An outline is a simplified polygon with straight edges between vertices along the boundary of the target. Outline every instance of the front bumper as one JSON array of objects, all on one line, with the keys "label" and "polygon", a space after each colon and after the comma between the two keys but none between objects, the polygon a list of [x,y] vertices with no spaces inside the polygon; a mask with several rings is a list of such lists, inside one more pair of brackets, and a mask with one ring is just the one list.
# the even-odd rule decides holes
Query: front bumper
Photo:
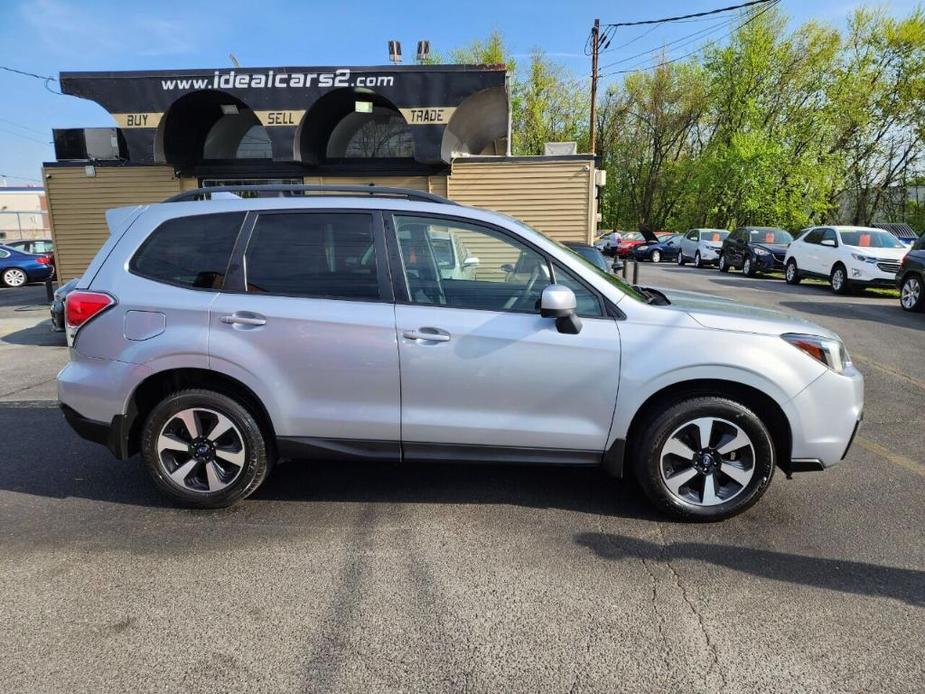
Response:
[{"label": "front bumper", "polygon": [[720,249],[703,246],[698,249],[700,253],[702,262],[707,263],[714,263],[718,262],[719,254]]},{"label": "front bumper", "polygon": [[891,288],[896,287],[896,281],[897,273],[880,269],[877,264],[865,263],[851,264],[847,269],[848,281],[856,285],[861,285]]},{"label": "front bumper", "polygon": [[772,254],[764,255],[756,255],[754,257],[755,264],[758,269],[764,271],[777,271],[782,272],[784,269],[784,256],[779,257]]},{"label": "front bumper", "polygon": [[863,415],[864,397],[864,378],[852,365],[843,375],[828,370],[800,393],[789,404],[792,414],[789,418],[793,437],[791,455],[794,472],[803,469],[822,469],[838,463],[845,457],[856,434]]}]

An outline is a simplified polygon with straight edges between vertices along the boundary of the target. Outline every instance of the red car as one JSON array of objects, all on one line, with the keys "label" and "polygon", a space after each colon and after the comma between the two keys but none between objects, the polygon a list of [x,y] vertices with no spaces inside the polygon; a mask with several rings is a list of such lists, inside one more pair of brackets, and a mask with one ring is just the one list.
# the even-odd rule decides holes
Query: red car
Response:
[{"label": "red car", "polygon": [[627,258],[635,247],[645,242],[645,238],[641,232],[626,232],[622,234],[621,241],[615,247],[615,256],[622,258]]}]

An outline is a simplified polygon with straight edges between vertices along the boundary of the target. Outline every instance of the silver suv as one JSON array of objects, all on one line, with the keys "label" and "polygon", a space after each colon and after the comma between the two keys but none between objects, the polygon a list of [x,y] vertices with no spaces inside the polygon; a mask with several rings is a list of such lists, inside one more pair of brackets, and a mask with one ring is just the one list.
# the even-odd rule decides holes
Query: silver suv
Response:
[{"label": "silver suv", "polygon": [[[600,466],[615,477],[632,472],[658,509],[684,519],[718,520],[742,511],[760,499],[778,465],[785,473],[826,468],[844,457],[862,416],[863,382],[835,333],[781,313],[707,296],[632,287],[515,219],[404,189],[297,186],[249,189],[249,198],[194,190],[158,204],[108,212],[111,236],[65,302],[70,361],[57,378],[62,409],[75,431],[125,459],[139,451],[156,485],[179,503],[201,507],[227,506],[257,490],[277,459],[374,459],[386,461],[481,461]],[[449,241],[464,252],[465,273],[442,271],[440,249]]]}]

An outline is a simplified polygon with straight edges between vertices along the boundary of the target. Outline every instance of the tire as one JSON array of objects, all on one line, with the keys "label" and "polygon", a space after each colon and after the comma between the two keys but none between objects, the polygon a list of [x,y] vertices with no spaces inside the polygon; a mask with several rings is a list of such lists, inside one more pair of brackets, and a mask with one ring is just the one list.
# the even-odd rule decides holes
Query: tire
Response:
[{"label": "tire", "polygon": [[684,257],[683,252],[679,251],[677,258],[677,265],[682,266],[684,266],[686,261]]},{"label": "tire", "polygon": [[[197,508],[217,508],[229,506],[253,493],[266,478],[272,462],[265,437],[253,414],[244,405],[227,395],[204,389],[188,389],[168,395],[148,414],[142,433],[141,451],[146,468],[157,486],[165,495],[180,505]],[[232,426],[213,440],[209,440],[210,428],[221,426],[225,427]],[[183,467],[188,471],[183,477],[172,477],[171,473],[182,473]],[[201,454],[201,458],[191,455],[194,445]],[[199,431],[191,431],[187,421]],[[187,445],[187,451],[180,450]]]},{"label": "tire", "polygon": [[800,284],[802,278],[800,276],[796,261],[792,258],[788,260],[785,270],[785,280],[787,284],[794,286]]},{"label": "tire", "polygon": [[14,267],[3,270],[0,276],[0,281],[5,287],[12,288],[23,286],[28,282],[28,277],[24,271],[19,268]]},{"label": "tire", "polygon": [[730,269],[724,254],[720,254],[718,261],[718,267],[719,271],[723,273],[727,273]]},{"label": "tire", "polygon": [[754,265],[754,262],[751,256],[746,256],[743,262],[742,272],[745,276],[749,277],[753,277],[758,273]]},{"label": "tire", "polygon": [[851,288],[847,278],[847,271],[844,265],[840,263],[836,263],[830,274],[830,285],[834,293],[841,295],[846,295],[850,293]]},{"label": "tire", "polygon": [[695,254],[694,259],[694,266],[697,268],[703,268],[703,264],[700,253],[698,250]]},{"label": "tire", "polygon": [[[775,447],[767,427],[753,411],[739,402],[716,396],[698,396],[679,402],[666,410],[658,411],[641,426],[637,440],[631,443],[631,461],[636,478],[651,501],[662,512],[684,521],[719,521],[743,512],[757,502],[767,489],[773,477],[776,461]],[[707,447],[701,447],[701,430],[695,420],[709,420]],[[738,434],[744,435],[746,444],[719,454],[720,450],[741,440]],[[688,451],[692,457],[688,463]]]},{"label": "tire", "polygon": [[920,312],[925,311],[925,283],[923,283],[923,279],[914,273],[909,273],[903,280],[900,290],[900,302],[903,309],[912,312]]},{"label": "tire", "polygon": [[660,263],[661,261],[661,252],[658,250],[653,250],[650,256],[652,262],[655,263]]}]

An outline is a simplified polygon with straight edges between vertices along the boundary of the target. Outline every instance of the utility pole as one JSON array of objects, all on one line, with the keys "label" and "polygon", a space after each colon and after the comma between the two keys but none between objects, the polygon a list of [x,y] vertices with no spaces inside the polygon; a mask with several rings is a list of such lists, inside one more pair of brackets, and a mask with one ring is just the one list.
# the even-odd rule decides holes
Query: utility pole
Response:
[{"label": "utility pole", "polygon": [[591,34],[592,54],[591,95],[590,114],[590,153],[595,155],[596,145],[596,98],[598,78],[598,68],[600,19],[595,19]]}]

